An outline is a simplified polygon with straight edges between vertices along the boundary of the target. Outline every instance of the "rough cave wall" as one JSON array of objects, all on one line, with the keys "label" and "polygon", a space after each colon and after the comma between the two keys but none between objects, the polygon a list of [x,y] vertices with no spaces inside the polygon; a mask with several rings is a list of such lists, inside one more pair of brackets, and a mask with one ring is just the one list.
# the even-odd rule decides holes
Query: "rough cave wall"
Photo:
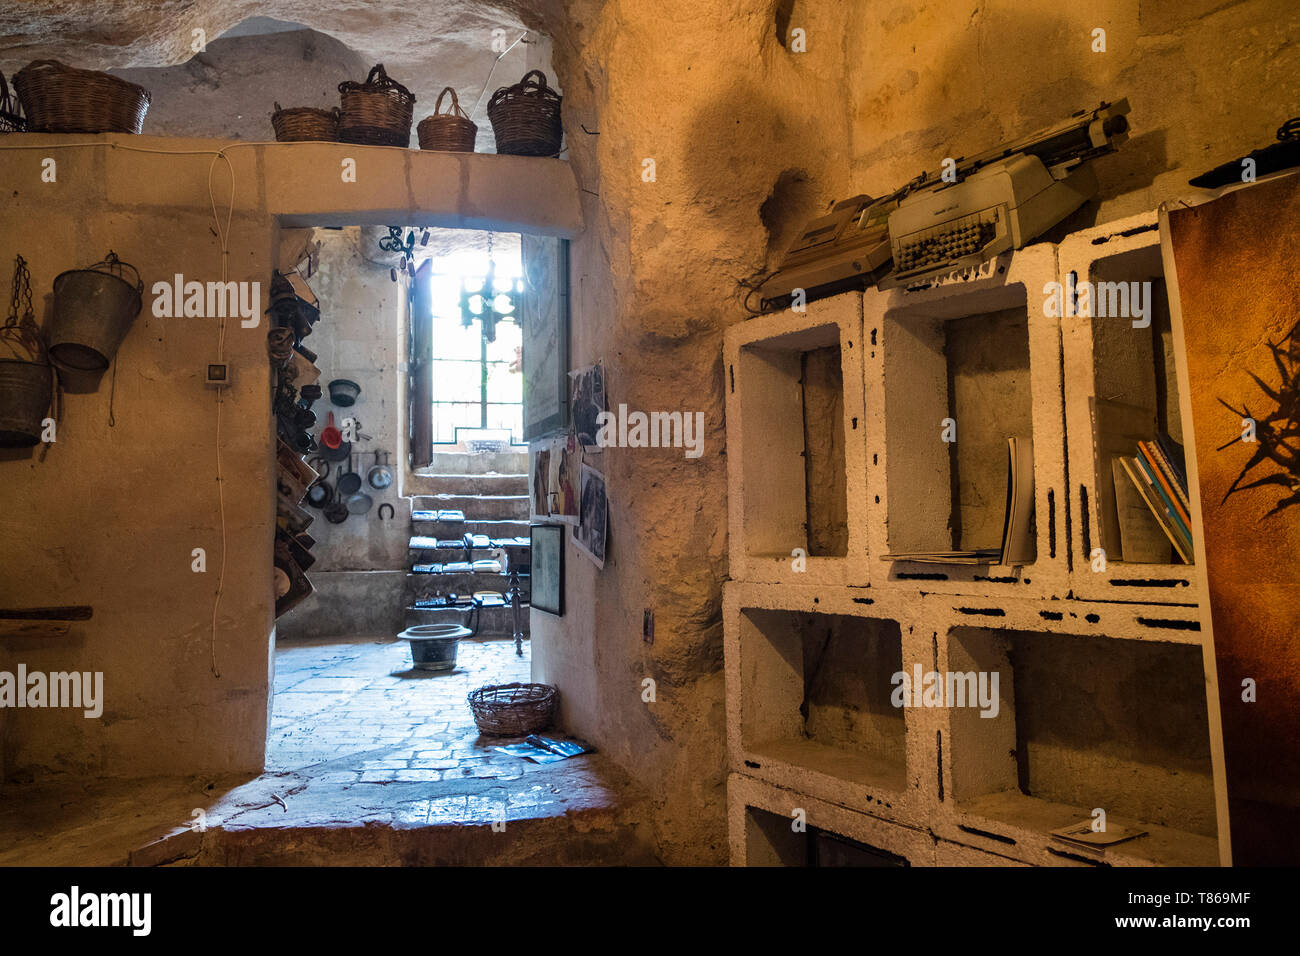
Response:
[{"label": "rough cave wall", "polygon": [[[1105,98],[1130,97],[1134,138],[1117,154],[1097,162],[1102,195],[1060,227],[1062,231],[1139,212],[1186,191],[1189,176],[1267,142],[1300,90],[1295,6],[1288,0],[1147,0],[1104,0],[1077,11],[1052,0],[946,3],[695,0],[519,0],[444,2],[422,32],[396,1],[332,7],[317,0],[214,0],[163,16],[138,4],[118,4],[93,31],[63,28],[6,46],[9,65],[63,43],[87,65],[162,64],[187,60],[190,26],[200,12],[216,31],[255,13],[309,23],[357,49],[417,57],[429,38],[452,23],[465,34],[495,26],[502,9],[555,39],[554,62],[564,90],[569,154],[585,190],[587,233],[572,245],[573,366],[602,359],[609,371],[611,401],[636,409],[704,411],[707,425],[703,458],[687,460],[675,449],[608,449],[601,456],[611,495],[610,558],[603,573],[570,551],[565,619],[533,615],[536,676],[561,685],[567,725],[629,768],[657,799],[657,836],[667,862],[725,859],[720,589],[725,573],[725,469],[720,358],[722,329],[744,316],[734,294],[737,279],[770,267],[806,216],[853,192],[887,192],[948,156],[973,153]],[[0,14],[0,36],[38,12],[69,14],[71,0],[40,0]],[[641,639],[642,610],[656,611],[655,643]],[[1091,53],[1092,30],[1107,29],[1107,53]],[[642,702],[642,680],[657,681],[656,703]],[[795,52],[789,30],[805,30],[807,52]],[[136,56],[104,36],[137,38]],[[642,180],[645,158],[655,159],[656,182]]]},{"label": "rough cave wall", "polygon": [[[887,192],[949,156],[969,155],[1106,99],[1129,98],[1134,136],[1118,153],[1096,162],[1101,194],[1057,230],[1061,233],[1149,209],[1188,190],[1187,178],[1268,141],[1300,92],[1297,10],[1285,0],[1242,2],[1099,2],[1077,10],[1048,0],[954,3],[819,3],[802,0],[667,0],[657,2],[570,3],[567,22],[554,30],[556,70],[564,84],[569,155],[584,186],[588,232],[573,245],[572,366],[603,359],[609,372],[610,400],[639,410],[703,410],[708,428],[703,458],[689,461],[670,449],[606,449],[601,456],[611,495],[609,560],[603,573],[570,551],[566,618],[532,617],[536,677],[560,684],[569,729],[586,735],[635,773],[657,798],[660,850],[669,862],[722,860],[724,784],[720,588],[725,573],[725,465],[720,357],[722,329],[744,316],[734,295],[737,279],[771,267],[805,217],[850,194]],[[797,53],[777,25],[805,30],[806,52]],[[654,644],[642,641],[642,610],[657,614]],[[642,680],[657,680],[657,702],[642,702]],[[1093,29],[1107,30],[1106,53],[1092,53]],[[656,182],[642,181],[643,159],[655,159]]]}]

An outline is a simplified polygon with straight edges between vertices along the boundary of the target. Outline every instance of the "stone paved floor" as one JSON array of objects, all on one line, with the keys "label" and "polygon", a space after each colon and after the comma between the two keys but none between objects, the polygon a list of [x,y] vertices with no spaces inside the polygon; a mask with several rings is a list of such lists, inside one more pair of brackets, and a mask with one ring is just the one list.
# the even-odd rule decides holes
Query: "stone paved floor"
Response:
[{"label": "stone paved floor", "polygon": [[469,778],[519,779],[525,761],[492,751],[503,740],[480,737],[465,698],[483,684],[530,680],[529,643],[524,641],[524,657],[516,656],[513,640],[461,641],[454,672],[435,672],[413,669],[409,644],[388,638],[283,642],[276,650],[275,698],[267,752],[266,771],[311,771],[313,777],[328,783],[387,782],[431,782]]},{"label": "stone paved floor", "polygon": [[[407,642],[359,638],[284,642],[276,650],[275,694],[265,770],[261,775],[140,779],[55,779],[24,786],[0,786],[0,865],[121,865],[129,860],[145,865],[168,861],[224,865],[388,863],[630,863],[647,859],[635,832],[646,809],[626,775],[598,752],[543,766],[491,750],[514,739],[480,737],[465,699],[469,691],[484,684],[529,679],[528,643],[522,660],[509,640],[464,641],[459,648],[457,669],[443,674],[413,670]],[[208,830],[197,834],[193,822],[201,809]]]}]

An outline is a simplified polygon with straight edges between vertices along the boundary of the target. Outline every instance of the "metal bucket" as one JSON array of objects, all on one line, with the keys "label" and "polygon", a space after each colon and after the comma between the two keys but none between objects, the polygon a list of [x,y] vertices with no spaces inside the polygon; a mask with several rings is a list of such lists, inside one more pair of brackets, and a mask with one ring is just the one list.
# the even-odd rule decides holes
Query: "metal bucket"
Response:
[{"label": "metal bucket", "polygon": [[[143,285],[135,268],[121,261],[111,251],[105,260],[88,268],[64,272],[55,278],[53,314],[48,329],[50,359],[56,367],[75,371],[101,371],[107,368],[135,318],[141,310]],[[134,285],[124,276],[125,270],[130,270],[136,279]]]},{"label": "metal bucket", "polygon": [[54,370],[48,365],[19,360],[3,359],[0,363],[0,447],[30,447],[39,444],[43,421],[51,403]]},{"label": "metal bucket", "polygon": [[408,640],[411,648],[413,664],[416,669],[441,671],[455,669],[458,643],[460,639],[472,635],[470,629],[459,625],[434,624],[413,626],[399,634],[399,638]]}]

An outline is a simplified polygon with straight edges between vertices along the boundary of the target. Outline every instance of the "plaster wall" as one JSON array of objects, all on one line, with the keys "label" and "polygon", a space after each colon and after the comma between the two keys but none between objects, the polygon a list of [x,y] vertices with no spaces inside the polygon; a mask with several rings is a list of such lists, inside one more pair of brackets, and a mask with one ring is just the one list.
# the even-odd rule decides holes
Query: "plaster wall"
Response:
[{"label": "plaster wall", "polygon": [[[68,137],[29,134],[7,136],[0,146],[0,178],[6,201],[0,208],[0,259],[21,253],[30,263],[38,309],[58,272],[95,263],[110,249],[142,271],[146,304],[118,353],[117,377],[69,385],[57,441],[46,455],[8,451],[0,464],[8,492],[0,538],[22,544],[0,553],[0,599],[8,606],[91,604],[96,616],[61,639],[6,639],[0,646],[0,670],[103,672],[105,711],[97,720],[68,709],[13,709],[3,725],[6,775],[27,778],[58,772],[119,776],[262,769],[269,698],[272,636],[273,441],[264,313],[283,219],[408,221],[428,225],[512,224],[511,216],[529,204],[552,212],[522,220],[537,231],[571,232],[576,212],[571,175],[562,163],[506,157],[438,157],[404,151],[347,147],[370,177],[359,191],[340,181],[340,145],[302,144],[232,146],[229,141],[108,135]],[[180,275],[200,283],[221,279],[222,254],[214,226],[213,205],[230,214],[228,278],[259,285],[255,328],[227,321],[224,357],[232,367],[233,386],[222,396],[220,437],[224,533],[216,484],[217,397],[201,383],[204,366],[218,355],[215,320],[153,316],[154,283]],[[519,190],[520,171],[535,183],[558,173],[558,186],[521,203],[506,197]],[[227,567],[219,611],[213,610],[223,551]],[[45,157],[56,157],[57,181],[42,182]],[[195,548],[205,549],[206,572],[191,571]]]}]

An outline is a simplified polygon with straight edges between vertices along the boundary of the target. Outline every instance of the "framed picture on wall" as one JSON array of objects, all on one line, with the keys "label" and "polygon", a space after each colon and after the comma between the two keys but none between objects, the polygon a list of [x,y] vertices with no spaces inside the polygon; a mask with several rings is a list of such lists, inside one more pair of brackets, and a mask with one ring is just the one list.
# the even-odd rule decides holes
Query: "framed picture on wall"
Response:
[{"label": "framed picture on wall", "polygon": [[567,429],[569,414],[568,378],[569,288],[568,240],[523,234],[522,249],[525,291],[521,305],[523,396],[523,436],[525,441],[532,441],[561,433]]},{"label": "framed picture on wall", "polygon": [[530,525],[531,553],[531,607],[558,616],[563,616],[564,574],[564,525]]}]

